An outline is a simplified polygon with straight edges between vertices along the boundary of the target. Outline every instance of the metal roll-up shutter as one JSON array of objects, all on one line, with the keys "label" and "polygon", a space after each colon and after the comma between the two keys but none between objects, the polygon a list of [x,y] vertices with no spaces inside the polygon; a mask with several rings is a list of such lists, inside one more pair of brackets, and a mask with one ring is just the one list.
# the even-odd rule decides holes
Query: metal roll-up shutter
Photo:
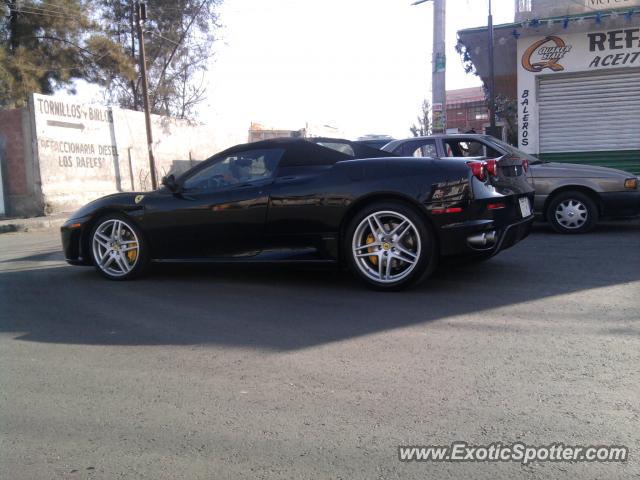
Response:
[{"label": "metal roll-up shutter", "polygon": [[[592,152],[594,155],[582,155],[586,162],[637,170],[640,156],[640,69],[625,69],[616,71],[540,77],[538,93],[539,121],[539,138],[540,152],[544,158],[546,154],[559,154],[558,160],[573,161],[579,160],[580,155],[562,158],[562,154],[573,152]],[[602,153],[608,151],[613,153],[608,156]]]}]

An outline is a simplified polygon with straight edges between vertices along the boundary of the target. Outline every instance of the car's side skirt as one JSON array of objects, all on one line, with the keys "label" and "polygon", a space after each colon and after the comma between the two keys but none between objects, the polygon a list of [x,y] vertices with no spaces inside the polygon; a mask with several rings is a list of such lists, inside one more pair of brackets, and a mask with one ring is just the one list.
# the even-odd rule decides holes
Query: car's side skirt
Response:
[{"label": "car's side skirt", "polygon": [[329,259],[322,257],[319,251],[313,248],[302,248],[300,249],[282,249],[266,250],[251,256],[221,257],[212,257],[181,259],[179,258],[175,259],[167,258],[153,260],[154,263],[214,263],[218,264],[253,263],[292,263],[335,264],[339,263],[334,259]]}]

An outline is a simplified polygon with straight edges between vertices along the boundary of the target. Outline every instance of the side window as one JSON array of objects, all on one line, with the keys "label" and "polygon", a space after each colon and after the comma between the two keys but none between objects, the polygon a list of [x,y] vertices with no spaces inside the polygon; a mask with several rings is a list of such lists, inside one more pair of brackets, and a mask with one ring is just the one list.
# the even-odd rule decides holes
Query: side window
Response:
[{"label": "side window", "polygon": [[336,151],[352,156],[356,156],[355,155],[353,148],[348,144],[337,142],[332,142],[322,141],[317,143],[318,145],[335,150]]},{"label": "side window", "polygon": [[[447,157],[452,157],[461,156],[461,155],[460,151],[458,146],[457,148],[456,142],[446,142],[444,143],[445,155]],[[458,153],[456,154],[454,151],[454,147],[456,147]]]},{"label": "side window", "polygon": [[474,140],[450,140],[445,143],[446,152],[448,157],[479,157],[494,158],[502,155],[494,149],[480,141]]},{"label": "side window", "polygon": [[410,156],[417,157],[437,157],[437,153],[435,145],[435,142],[431,141],[422,144],[418,146],[414,145],[409,149],[413,151],[408,152]]},{"label": "side window", "polygon": [[183,185],[183,189],[191,191],[212,191],[257,180],[272,178],[279,162],[284,153],[284,149],[261,149],[259,150],[249,150],[218,158],[209,165],[203,168],[187,178]]},{"label": "side window", "polygon": [[484,148],[484,155],[489,158],[497,158],[504,155],[487,144],[483,144]]},{"label": "side window", "polygon": [[484,157],[484,145],[477,141],[460,141],[459,144],[463,156],[468,157]]}]

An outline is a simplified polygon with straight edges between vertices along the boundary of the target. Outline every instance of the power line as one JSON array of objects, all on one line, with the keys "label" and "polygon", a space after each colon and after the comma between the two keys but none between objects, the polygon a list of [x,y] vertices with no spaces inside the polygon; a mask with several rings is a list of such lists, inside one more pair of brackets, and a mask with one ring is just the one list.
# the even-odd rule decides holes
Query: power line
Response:
[{"label": "power line", "polygon": [[47,9],[42,7],[48,7],[54,10],[49,10],[49,12],[61,13],[68,14],[76,14],[80,13],[81,9],[79,8],[74,11],[57,4],[50,2],[45,1],[41,1],[41,2],[28,7],[29,8],[36,8],[41,10],[45,10]]},{"label": "power line", "polygon": [[74,20],[79,21],[84,20],[80,17],[72,16],[59,15],[48,13],[44,13],[48,11],[41,11],[25,10],[26,7],[18,8],[14,8],[10,11],[31,15],[36,15],[54,18]]},{"label": "power line", "polygon": [[177,46],[178,46],[181,44],[164,36],[158,33],[151,30],[146,30],[145,32],[157,37],[158,37],[171,43]]}]

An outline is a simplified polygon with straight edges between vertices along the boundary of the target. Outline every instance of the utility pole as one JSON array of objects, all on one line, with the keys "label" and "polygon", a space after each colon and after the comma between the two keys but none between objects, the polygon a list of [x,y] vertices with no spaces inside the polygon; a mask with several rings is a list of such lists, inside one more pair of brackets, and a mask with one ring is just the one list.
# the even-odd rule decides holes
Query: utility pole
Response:
[{"label": "utility pole", "polygon": [[434,0],[433,37],[432,70],[432,129],[433,133],[446,133],[446,61],[445,38],[445,25],[446,11],[445,0]]},{"label": "utility pole", "polygon": [[[130,6],[130,15],[131,41],[131,57],[135,63],[136,57],[136,44],[137,28],[136,24],[138,4],[132,2]],[[130,83],[131,92],[133,96],[133,109],[138,111],[138,97],[136,81],[133,78]]]},{"label": "utility pole", "polygon": [[[432,119],[431,124],[433,133],[446,133],[446,60],[445,35],[446,0],[433,0],[434,7],[433,20],[433,41],[432,64],[432,100],[431,104],[432,112]],[[431,0],[416,0],[411,5],[417,5]]]},{"label": "utility pole", "polygon": [[155,166],[155,162],[153,152],[153,144],[149,103],[146,63],[143,27],[147,17],[146,7],[145,3],[136,2],[136,20],[138,32],[139,50],[139,57],[142,89],[146,128],[151,183],[153,191],[157,189],[157,184]]},{"label": "utility pole", "polygon": [[492,12],[492,2],[489,0],[488,25],[488,45],[489,67],[489,106],[490,128],[488,134],[498,138],[501,136],[497,133],[496,123],[495,92],[495,77],[494,54],[494,34]]}]

